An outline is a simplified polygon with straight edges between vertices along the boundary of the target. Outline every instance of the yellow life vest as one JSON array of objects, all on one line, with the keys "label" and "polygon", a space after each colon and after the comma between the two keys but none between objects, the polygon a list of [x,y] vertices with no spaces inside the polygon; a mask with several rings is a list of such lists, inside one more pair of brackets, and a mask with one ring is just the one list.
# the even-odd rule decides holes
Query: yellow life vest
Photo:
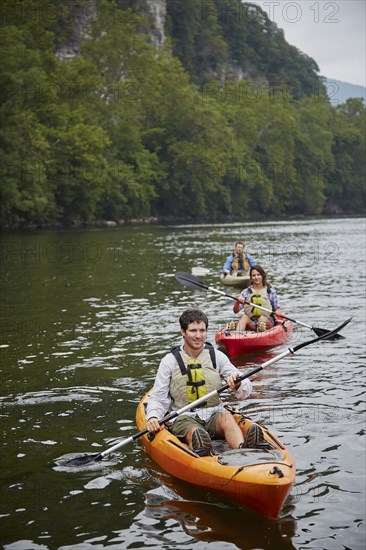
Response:
[{"label": "yellow life vest", "polygon": [[[268,295],[268,291],[267,286],[259,291],[250,288],[250,294],[247,295],[247,297],[251,302],[252,304],[256,304],[271,310],[272,312],[272,306]],[[269,319],[271,315],[271,313],[262,310],[253,306],[254,305],[244,304],[244,311],[248,317],[252,318],[258,318],[262,316]]]},{"label": "yellow life vest", "polygon": [[233,271],[243,270],[247,272],[250,270],[250,266],[249,262],[245,253],[243,253],[239,255],[236,253],[234,253],[234,258],[231,264],[231,267]]},{"label": "yellow life vest", "polygon": [[[170,386],[170,394],[172,398],[174,408],[179,409],[207,394],[221,387],[222,383],[221,378],[216,369],[216,363],[215,352],[213,346],[207,343],[199,356],[195,359],[190,358],[188,354],[176,347],[171,350],[176,359],[178,364],[177,369],[173,371]],[[199,406],[216,406],[221,402],[217,394]]]}]

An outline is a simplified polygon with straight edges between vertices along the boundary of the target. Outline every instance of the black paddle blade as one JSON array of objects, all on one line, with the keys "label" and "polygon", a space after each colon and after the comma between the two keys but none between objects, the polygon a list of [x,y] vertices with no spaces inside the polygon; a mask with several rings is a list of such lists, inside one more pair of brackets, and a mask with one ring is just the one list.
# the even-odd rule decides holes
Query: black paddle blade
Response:
[{"label": "black paddle blade", "polygon": [[176,279],[183,285],[194,289],[203,290],[201,289],[207,290],[210,288],[206,285],[196,277],[186,272],[177,272],[175,275]]},{"label": "black paddle blade", "polygon": [[342,339],[345,337],[337,333],[330,336],[326,337],[327,333],[329,335],[332,331],[326,329],[314,327],[312,327],[312,329],[318,337],[319,336],[325,336],[324,340],[325,339],[330,340],[335,340]]},{"label": "black paddle blade", "polygon": [[311,344],[324,339],[331,339],[341,331],[352,319],[352,317],[351,317],[344,322],[333,330],[331,331],[327,331],[323,334],[312,340],[305,342],[294,347],[293,350],[295,352],[304,347]]},{"label": "black paddle blade", "polygon": [[102,460],[103,457],[100,452],[96,454],[85,454],[81,456],[68,460],[64,465],[65,466],[73,467],[73,466],[77,467],[86,465],[95,462]]}]

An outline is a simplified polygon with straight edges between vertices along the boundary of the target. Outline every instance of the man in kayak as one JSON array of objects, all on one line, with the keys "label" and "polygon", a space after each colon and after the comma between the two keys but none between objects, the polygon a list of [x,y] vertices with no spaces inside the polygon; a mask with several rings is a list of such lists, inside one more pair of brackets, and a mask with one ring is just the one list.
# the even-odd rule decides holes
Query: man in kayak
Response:
[{"label": "man in kayak", "polygon": [[251,257],[249,253],[244,252],[245,245],[243,241],[237,241],[235,244],[235,248],[234,253],[227,257],[226,261],[224,265],[223,270],[224,277],[229,274],[235,274],[240,273],[247,274],[251,268],[256,264],[255,260]]},{"label": "man in kayak", "polygon": [[[239,384],[235,381],[241,373],[230,361],[226,355],[206,342],[208,322],[207,316],[200,309],[186,309],[179,318],[183,344],[174,348],[162,360],[159,366],[152,393],[149,400],[146,413],[147,429],[151,432],[156,432],[165,427],[158,422],[167,413],[176,410],[221,387],[223,379],[235,392],[237,399],[243,399],[251,395],[252,383],[246,379]],[[224,409],[218,394],[199,406],[178,416],[169,427],[172,433],[188,443],[189,447],[202,457],[213,453],[211,438],[225,439],[231,448],[254,447],[264,439],[261,428],[254,423],[248,431],[245,441],[242,432],[231,413]]]}]

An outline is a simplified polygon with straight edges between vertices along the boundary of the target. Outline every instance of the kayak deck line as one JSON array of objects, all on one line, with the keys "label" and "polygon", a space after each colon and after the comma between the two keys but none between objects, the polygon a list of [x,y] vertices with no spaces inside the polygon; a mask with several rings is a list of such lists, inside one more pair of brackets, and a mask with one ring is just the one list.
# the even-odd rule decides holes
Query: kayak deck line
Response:
[{"label": "kayak deck line", "polygon": [[198,454],[194,453],[194,451],[189,448],[188,445],[184,446],[183,446],[175,441],[171,440],[168,439],[168,442],[173,445],[177,448],[185,452],[191,456],[195,458],[200,458],[200,456]]}]

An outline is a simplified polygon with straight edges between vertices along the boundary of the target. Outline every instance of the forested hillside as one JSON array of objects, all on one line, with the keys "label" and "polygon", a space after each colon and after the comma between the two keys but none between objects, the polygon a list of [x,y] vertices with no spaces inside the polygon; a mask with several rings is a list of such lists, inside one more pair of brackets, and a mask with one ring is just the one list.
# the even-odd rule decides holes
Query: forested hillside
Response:
[{"label": "forested hillside", "polygon": [[277,27],[257,5],[249,3],[242,3],[237,0],[168,0],[167,5],[167,18],[166,25],[173,44],[173,54],[177,56],[191,76],[193,81],[201,85],[212,79],[214,75],[225,79],[230,78],[246,77],[267,84],[271,91],[278,92],[284,89],[296,98],[325,92],[323,84],[317,74],[319,70],[316,62],[285,41],[283,31]]},{"label": "forested hillside", "polygon": [[[154,37],[156,22],[151,16],[152,1],[62,0],[3,0],[1,16],[1,105],[0,109],[1,191],[1,227],[17,227],[23,225],[86,222],[102,219],[119,221],[152,216],[160,218],[189,218],[338,213],[361,213],[365,207],[365,107],[361,100],[349,100],[344,105],[332,106],[327,99],[315,62],[285,42],[282,32],[256,7],[244,3],[240,17],[222,13],[221,1],[169,0],[165,4],[164,39],[158,44]],[[234,10],[239,2],[227,0]]]}]

